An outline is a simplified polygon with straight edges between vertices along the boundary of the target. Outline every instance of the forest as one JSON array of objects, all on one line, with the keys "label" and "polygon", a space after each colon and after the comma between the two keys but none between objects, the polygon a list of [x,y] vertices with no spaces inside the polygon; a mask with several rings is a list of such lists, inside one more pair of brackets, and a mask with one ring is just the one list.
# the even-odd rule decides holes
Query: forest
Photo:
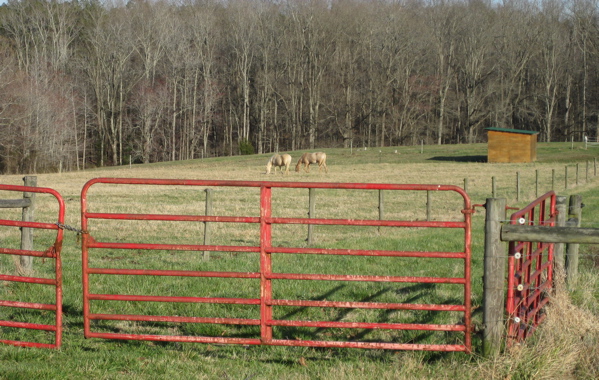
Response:
[{"label": "forest", "polygon": [[233,0],[105,1],[9,0],[0,7],[0,173],[35,173],[80,170],[93,167],[180,160],[232,155],[342,147],[352,148],[429,144],[461,144],[487,141],[485,128],[496,127],[538,131],[540,142],[565,141],[596,138],[599,131],[599,8],[596,0]]}]

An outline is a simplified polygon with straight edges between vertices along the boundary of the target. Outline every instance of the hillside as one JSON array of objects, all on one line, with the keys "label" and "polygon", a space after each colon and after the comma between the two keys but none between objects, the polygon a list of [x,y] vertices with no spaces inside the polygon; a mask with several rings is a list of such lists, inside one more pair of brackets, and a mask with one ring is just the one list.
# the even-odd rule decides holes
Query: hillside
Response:
[{"label": "hillside", "polygon": [[[236,346],[205,344],[123,341],[82,338],[81,254],[80,244],[75,233],[66,232],[63,254],[65,276],[65,329],[63,349],[57,351],[0,346],[0,378],[80,378],[91,377],[105,379],[161,377],[212,379],[217,378],[270,379],[454,378],[459,379],[504,378],[596,378],[599,373],[599,323],[599,251],[593,246],[581,247],[580,286],[565,294],[556,295],[547,323],[530,342],[491,360],[480,357],[480,337],[475,335],[475,354],[377,350]],[[77,172],[38,175],[38,185],[59,190],[66,202],[67,212],[66,225],[80,226],[80,191],[89,179],[101,177],[202,179],[257,181],[327,182],[467,185],[472,204],[483,204],[492,194],[492,178],[496,179],[496,197],[506,197],[509,205],[521,207],[553,187],[559,195],[582,194],[584,204],[583,227],[599,227],[599,183],[594,166],[599,150],[571,149],[571,145],[551,143],[539,145],[539,161],[531,164],[489,164],[485,162],[486,148],[484,144],[443,146],[412,147],[388,148],[379,150],[327,150],[329,174],[319,173],[316,167],[309,172],[264,175],[269,154],[94,169]],[[172,196],[156,194],[142,188],[138,193],[121,194],[116,188],[109,187],[99,192],[94,201],[118,207],[127,202],[152,210],[166,211],[182,206],[185,213],[203,212],[203,190],[190,194],[181,189]],[[176,269],[189,265],[205,268],[246,264],[244,256],[230,253],[215,254],[207,264],[200,264],[201,256],[194,256],[197,260],[168,252],[151,260],[151,265]],[[484,210],[478,206],[473,217],[473,306],[480,306]],[[96,263],[102,266],[139,263],[146,257],[139,252],[122,253],[114,249],[99,256]],[[394,244],[399,235],[374,235],[365,239],[352,238],[333,244]],[[151,229],[147,223],[153,243],[177,236],[194,238],[183,229]],[[181,290],[187,296],[206,290],[186,283],[171,283],[164,280],[157,285],[165,289]],[[223,212],[231,214],[252,207],[237,203],[254,199],[235,192]],[[247,231],[232,229],[223,234],[238,243],[254,239]],[[340,206],[345,199],[339,197],[326,208],[340,216],[347,212]],[[280,207],[303,212],[296,198],[290,197],[284,200]],[[444,239],[425,236],[414,243],[425,245],[442,244]],[[116,225],[110,234],[118,241],[127,241],[122,226]],[[22,184],[22,175],[1,177],[2,184]],[[424,297],[446,295],[445,290],[420,289]],[[358,295],[366,300],[379,295],[371,288],[366,288]],[[411,296],[403,289],[394,289],[381,296]],[[130,292],[152,291],[146,281],[140,281],[140,289],[131,286]],[[14,295],[15,290],[3,282],[0,295]],[[53,214],[40,206],[35,216],[42,219]],[[219,294],[231,286],[224,282],[210,291]],[[109,287],[120,282],[119,276],[114,276],[103,284]],[[110,327],[117,331],[132,327],[123,323]],[[11,270],[11,261],[0,262],[0,268]],[[521,182],[520,194],[516,192],[515,181],[517,174]],[[481,326],[480,312],[474,311],[475,324]],[[424,209],[424,202],[420,198],[413,206]],[[290,232],[288,240],[305,238]],[[164,312],[163,306],[156,304],[155,314]],[[233,286],[235,292],[245,292],[244,286]],[[128,303],[121,307],[126,314],[132,306]],[[290,152],[295,165],[299,152]],[[9,333],[0,326],[0,334]],[[184,329],[177,324],[172,330]],[[133,329],[145,328],[134,324]],[[564,177],[568,167],[569,179]],[[161,328],[157,323],[150,328]],[[231,333],[224,329],[219,334]]]}]

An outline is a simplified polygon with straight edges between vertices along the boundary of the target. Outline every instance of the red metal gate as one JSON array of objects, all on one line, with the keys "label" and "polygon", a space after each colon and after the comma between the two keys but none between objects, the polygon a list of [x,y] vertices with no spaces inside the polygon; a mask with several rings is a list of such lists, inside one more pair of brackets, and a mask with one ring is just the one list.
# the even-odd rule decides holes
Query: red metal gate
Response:
[{"label": "red metal gate", "polygon": [[[455,186],[432,185],[358,184],[197,180],[98,178],[89,181],[82,190],[82,245],[84,332],[86,338],[149,340],[179,342],[225,343],[256,345],[371,348],[409,350],[458,351],[471,352],[471,207],[469,198],[463,190]],[[437,221],[415,220],[337,219],[282,217],[273,216],[272,189],[318,189],[434,192],[457,195],[459,210],[452,220]],[[97,196],[97,202],[89,201],[91,189],[101,188],[100,184],[109,184],[112,192],[119,195],[115,185],[157,185],[185,187],[208,186],[212,187],[257,188],[259,192],[259,216],[224,216],[142,213],[90,212],[90,204],[96,210],[102,206],[103,197]],[[281,228],[285,225],[358,226],[417,229],[444,229],[449,233],[458,232],[458,251],[340,249],[273,245],[273,227]],[[95,235],[101,224],[111,221],[176,222],[244,223],[258,225],[260,243],[252,246],[187,244],[161,244],[103,241]],[[363,282],[394,284],[407,283],[430,289],[439,284],[458,285],[461,304],[444,299],[443,304],[423,303],[405,303],[327,300],[326,294],[319,299],[279,298],[273,290],[273,284],[280,280],[308,281]],[[456,266],[464,274],[460,277],[326,274],[304,273],[289,273],[275,270],[276,262],[275,255],[301,255],[312,258],[330,255],[339,258],[412,258],[432,260],[441,268],[444,258],[457,260]],[[169,276],[202,279],[249,279],[259,282],[259,293],[252,298],[245,298],[197,294],[181,296],[156,295],[131,294],[100,294],[90,290],[106,279],[106,275],[126,277],[133,280],[133,276]],[[118,258],[107,255],[108,250],[134,250],[139,257],[157,250],[176,251],[202,251],[259,254],[259,271],[241,271],[139,269],[108,267],[104,264],[89,265],[100,256],[92,252],[104,252],[106,263]],[[223,304],[259,307],[259,318],[202,317],[173,315],[149,315],[114,313],[94,313],[97,304],[117,301],[125,303],[190,303],[204,307],[215,304]],[[273,328],[290,328],[345,329],[404,331],[420,331],[445,335],[458,334],[450,344],[423,344],[416,341],[398,342],[399,338],[393,338],[391,342],[372,341],[300,339],[296,336],[273,336]],[[325,312],[331,309],[354,310],[384,313],[431,313],[436,312],[453,313],[455,323],[403,323],[301,319],[292,319],[274,316],[274,311],[283,307],[312,308]],[[237,325],[252,326],[260,332],[253,336],[199,336],[191,334],[172,335],[120,332],[123,323],[148,323],[161,324],[166,322],[182,325],[186,324]],[[122,324],[107,331],[98,331],[98,324],[109,321]],[[127,260],[129,256],[121,255],[118,259]],[[132,198],[137,191],[131,190]]]},{"label": "red metal gate", "polygon": [[0,185],[0,190],[20,192],[42,193],[49,194],[55,197],[58,203],[58,216],[57,223],[42,223],[0,219],[0,226],[52,230],[56,230],[56,237],[54,243],[44,251],[0,248],[0,254],[23,256],[29,256],[54,259],[54,278],[46,278],[0,274],[0,281],[46,285],[54,286],[55,290],[55,304],[6,300],[0,300],[0,308],[17,308],[50,311],[55,313],[55,325],[9,320],[0,320],[0,327],[20,328],[31,330],[38,330],[54,332],[54,344],[15,340],[0,339],[2,343],[18,346],[45,348],[60,348],[62,332],[62,272],[60,252],[62,247],[63,233],[61,227],[64,222],[65,209],[64,202],[59,193],[52,189],[36,187],[5,185]]},{"label": "red metal gate", "polygon": [[[511,341],[521,341],[532,333],[545,317],[543,310],[544,306],[549,302],[548,294],[552,287],[553,273],[553,255],[554,243],[526,242],[509,242],[508,269],[508,287],[506,308],[509,318],[508,336]],[[556,222],[556,194],[552,191],[545,194],[524,208],[512,214],[509,222],[514,225],[543,226],[554,226]]]}]

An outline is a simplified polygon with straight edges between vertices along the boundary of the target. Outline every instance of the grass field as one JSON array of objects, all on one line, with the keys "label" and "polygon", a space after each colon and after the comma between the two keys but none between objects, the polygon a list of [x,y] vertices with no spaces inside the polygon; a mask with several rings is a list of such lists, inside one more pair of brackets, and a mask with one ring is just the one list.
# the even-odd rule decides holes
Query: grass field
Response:
[{"label": "grass field", "polygon": [[[548,320],[531,341],[495,358],[480,358],[480,336],[473,334],[474,354],[378,350],[248,346],[208,344],[123,341],[83,338],[81,271],[81,250],[75,233],[66,230],[63,254],[65,328],[61,350],[27,349],[0,345],[0,378],[164,378],[287,379],[442,378],[475,379],[599,378],[599,250],[594,246],[582,246],[579,285],[568,294],[556,294]],[[495,188],[495,196],[507,198],[508,205],[521,207],[552,188],[560,195],[583,194],[583,227],[599,227],[599,194],[595,163],[599,150],[563,143],[539,144],[538,161],[530,164],[486,164],[486,145],[406,147],[360,150],[327,149],[329,174],[319,172],[264,175],[268,154],[96,169],[70,173],[38,175],[38,186],[54,188],[64,196],[67,209],[66,225],[80,227],[80,191],[89,179],[103,177],[358,183],[435,184],[466,186],[473,204],[483,204]],[[89,204],[92,212],[125,212],[203,214],[205,206],[204,188],[100,185],[89,192]],[[405,284],[363,283],[351,287],[323,281],[288,281],[272,290],[283,298],[291,294],[301,299],[364,300],[371,302],[443,303],[459,298],[460,289],[447,285],[413,289]],[[272,262],[277,271],[294,273],[412,275],[431,273],[435,275],[461,276],[459,259],[438,265],[438,260],[369,258],[326,257],[287,256]],[[104,267],[185,270],[257,271],[257,254],[232,252],[212,252],[208,261],[203,260],[201,252],[97,250],[90,257],[90,265]],[[426,231],[315,226],[315,246],[332,248],[458,250],[461,237],[446,231]],[[94,276],[93,292],[185,296],[203,295],[249,298],[258,290],[255,280],[221,280],[208,282],[149,276]],[[139,223],[93,220],[94,238],[120,242],[134,242],[197,244],[203,230],[197,224],[153,222]],[[96,301],[93,312],[108,313],[257,318],[258,309],[232,305],[208,305],[200,309],[183,304]],[[449,313],[350,311],[284,307],[277,312],[284,316],[357,322],[379,318],[392,322],[425,320],[429,323],[458,323],[460,315]],[[378,194],[366,191],[357,193],[338,190],[317,193],[316,217],[341,218],[378,218]],[[118,322],[96,322],[94,330],[111,332],[203,335],[236,337],[256,334],[256,326],[235,328],[224,325],[150,324]],[[430,343],[451,342],[461,337],[417,332],[394,335],[386,331],[347,331],[336,329],[277,329],[280,337],[302,338],[422,341]],[[213,215],[258,216],[258,191],[220,188],[214,190]],[[391,219],[426,220],[426,197],[417,192],[385,196],[385,216]],[[472,303],[475,308],[482,304],[483,208],[477,207],[473,216]],[[273,191],[273,216],[305,217],[308,204],[307,190],[277,191]],[[257,245],[257,227],[228,222],[213,229],[212,244]],[[39,298],[52,299],[52,292],[39,286],[3,283],[0,289],[0,298],[40,302]],[[286,225],[273,230],[273,246],[306,246],[306,226]],[[460,217],[460,199],[435,193],[432,198],[432,221]],[[51,197],[38,196],[35,220],[55,222],[56,206]],[[24,313],[40,323],[51,323],[49,313],[0,308],[0,319],[19,319]],[[18,245],[18,232],[8,228],[0,230],[1,246]],[[17,266],[12,256],[1,255],[0,274],[14,274]],[[36,249],[44,249],[52,241],[53,233],[36,233]],[[28,335],[22,331],[0,327],[0,339]],[[36,258],[35,269],[38,275],[51,276],[50,266]],[[22,176],[2,176],[2,184],[22,185]],[[3,209],[3,218],[20,218],[20,210]],[[473,314],[474,324],[480,327],[483,318],[478,307]],[[14,194],[0,193],[0,198],[15,198]],[[33,332],[31,338],[40,339],[40,332]],[[516,188],[516,178],[520,179],[519,193]]]}]

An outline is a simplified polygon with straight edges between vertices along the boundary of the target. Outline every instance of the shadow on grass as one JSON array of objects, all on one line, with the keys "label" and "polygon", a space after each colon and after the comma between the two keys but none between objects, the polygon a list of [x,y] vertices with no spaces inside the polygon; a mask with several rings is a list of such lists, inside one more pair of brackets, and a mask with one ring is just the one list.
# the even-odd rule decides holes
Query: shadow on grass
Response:
[{"label": "shadow on grass", "polygon": [[[423,303],[423,299],[436,289],[437,284],[414,284],[409,286],[387,287],[362,298],[357,302],[374,302],[382,296],[389,293],[394,293],[401,298],[401,303],[410,304]],[[279,327],[275,339],[321,340],[325,337],[333,337],[338,334],[331,332],[338,329],[323,328]],[[435,339],[435,331],[413,331],[401,333],[397,336],[391,337],[390,343],[420,344]],[[212,325],[200,327],[184,324],[177,327],[182,336],[223,336],[222,325]],[[257,326],[245,326],[239,329],[229,325],[226,338],[255,338],[261,334],[256,330]],[[354,329],[352,333],[343,337],[341,341],[380,342],[376,337],[368,337],[374,331],[370,329]],[[198,349],[212,356],[224,358],[228,358],[232,355],[230,350],[237,352],[238,348],[223,348],[228,344],[215,344],[222,347],[218,350],[212,351],[212,344],[198,344]],[[408,318],[412,320],[403,322],[418,324],[434,323],[438,316],[438,312],[430,311],[423,311]],[[335,309],[327,320],[334,321],[344,321],[356,308],[332,308]],[[376,320],[371,322],[384,323],[389,322],[398,310],[381,309]],[[151,345],[172,350],[184,350],[184,345],[177,342],[161,341],[156,341]],[[331,288],[312,300],[326,300],[344,289],[347,285],[339,285]],[[324,360],[317,353],[336,349],[311,347],[315,355],[305,358],[318,361]],[[281,320],[288,320],[300,313],[307,308],[300,307],[276,319]],[[433,362],[445,357],[445,353],[439,352],[426,354],[426,362]],[[275,362],[279,364],[296,365],[297,361],[281,358],[270,358],[265,361]],[[151,322],[142,325],[146,327],[161,328],[169,328],[169,322]],[[109,326],[95,326],[107,332],[122,333],[122,329],[117,326]],[[147,343],[132,340],[125,343],[128,347],[144,347]],[[443,300],[442,304],[449,304],[460,303],[459,299]],[[107,339],[111,342],[118,342],[122,345],[124,341]],[[341,349],[340,354],[353,356]],[[453,337],[445,336],[450,342]],[[249,345],[243,349],[251,349]],[[451,344],[449,341],[443,344]],[[384,357],[389,358],[385,353]]]},{"label": "shadow on grass", "polygon": [[428,160],[435,161],[454,162],[475,163],[479,162],[483,163],[487,162],[487,156],[481,155],[471,155],[467,156],[437,156],[429,158]]},{"label": "shadow on grass", "polygon": [[[316,297],[312,300],[319,301],[325,300],[329,297],[335,293],[336,293],[346,287],[344,286],[346,285],[338,285],[318,297]],[[303,308],[299,308],[282,316],[278,319],[285,320],[300,312]]]},{"label": "shadow on grass", "polygon": [[[415,284],[417,285],[408,286],[397,289],[388,287],[359,300],[359,302],[372,302],[384,294],[390,292],[394,292],[400,295],[411,295],[401,302],[407,304],[414,303],[425,296],[436,287],[436,284]],[[307,336],[309,340],[317,340],[327,333],[331,329],[327,328],[318,328],[313,331],[299,327],[289,327],[280,330],[281,335],[289,337],[302,336]],[[369,329],[363,329],[351,335],[348,341],[369,341],[364,339],[373,331]],[[335,317],[330,319],[332,321],[342,321],[356,309],[354,308],[344,308],[338,310]],[[435,319],[436,314],[433,312],[428,312],[424,317],[420,316],[417,321],[411,323],[429,323]],[[376,323],[384,323],[388,321],[390,314],[398,310],[392,310],[382,309],[380,318]],[[324,294],[318,299],[325,299],[331,294],[341,289],[342,285]],[[421,339],[426,339],[431,333],[423,333],[416,339],[413,338],[409,341],[415,341]],[[285,320],[299,311],[295,311],[280,318]]]}]

